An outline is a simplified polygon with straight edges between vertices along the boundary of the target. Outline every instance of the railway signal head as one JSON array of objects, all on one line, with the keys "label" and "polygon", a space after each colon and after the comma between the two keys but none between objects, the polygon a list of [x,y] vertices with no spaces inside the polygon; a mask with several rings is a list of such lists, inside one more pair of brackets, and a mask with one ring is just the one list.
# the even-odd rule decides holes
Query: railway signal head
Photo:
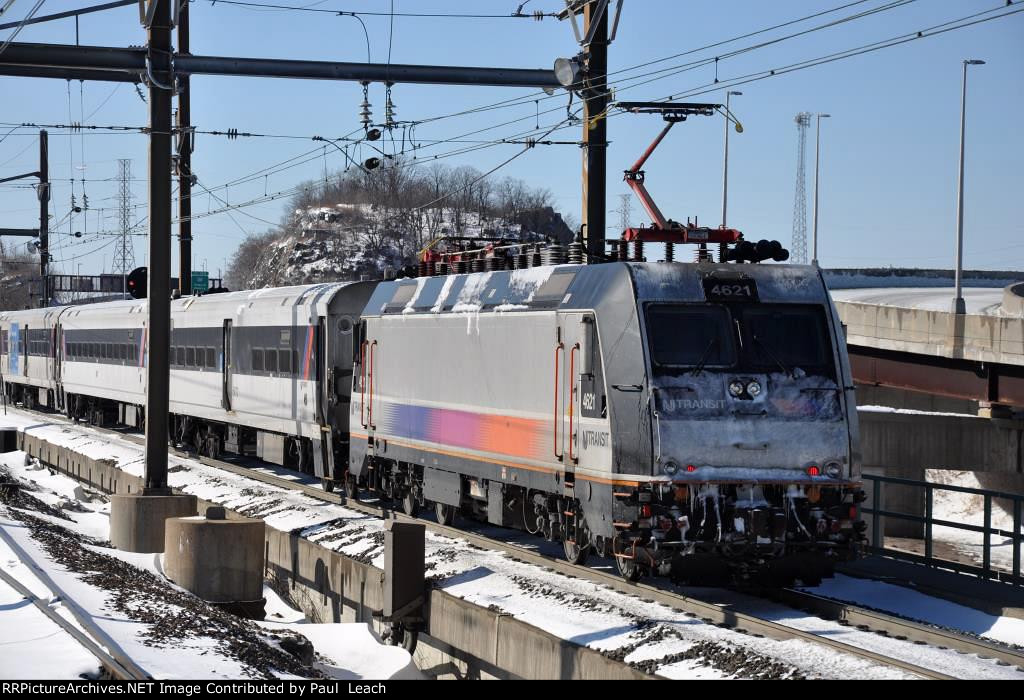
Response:
[{"label": "railway signal head", "polygon": [[133,270],[127,277],[127,291],[133,299],[144,299],[147,295],[147,267],[141,267]]}]

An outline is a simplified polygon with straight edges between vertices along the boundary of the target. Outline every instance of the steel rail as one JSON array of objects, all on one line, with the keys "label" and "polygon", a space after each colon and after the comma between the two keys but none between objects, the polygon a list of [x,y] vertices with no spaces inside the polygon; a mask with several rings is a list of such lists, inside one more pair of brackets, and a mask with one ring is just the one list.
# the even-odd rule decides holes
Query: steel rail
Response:
[{"label": "steel rail", "polygon": [[810,612],[818,616],[869,631],[882,632],[896,639],[906,639],[977,655],[981,658],[992,658],[1024,670],[1024,651],[982,638],[978,638],[958,633],[952,630],[907,619],[847,602],[818,595],[808,591],[793,589],[772,592],[772,597],[789,606]]},{"label": "steel rail", "polygon": [[[538,566],[563,575],[586,580],[621,593],[666,605],[678,612],[689,613],[709,623],[779,640],[797,639],[830,647],[834,650],[905,671],[926,679],[954,679],[950,675],[886,656],[876,652],[724,607],[695,597],[664,590],[646,583],[630,583],[618,576],[561,560],[512,544],[502,542],[468,531],[409,516],[402,512],[362,503],[324,490],[317,485],[297,481],[169,447],[176,456],[195,460],[205,465],[290,490],[299,491],[308,496],[343,506],[364,514],[404,522],[420,523],[431,532],[448,537],[465,540],[474,545],[506,554],[512,560]],[[141,437],[109,429],[100,429],[120,436],[142,445]]]},{"label": "steel rail", "polygon": [[[778,640],[796,639],[829,647],[837,651],[902,670],[925,679],[945,680],[957,678],[944,672],[890,657],[878,652],[766,619],[691,595],[686,595],[642,582],[631,583],[618,576],[581,565],[577,565],[509,543],[498,541],[476,533],[407,515],[403,512],[359,502],[336,493],[324,491],[319,485],[298,481],[174,448],[168,448],[176,456],[197,461],[205,465],[286,489],[300,492],[311,497],[346,507],[363,514],[405,522],[421,523],[429,531],[448,537],[466,540],[474,545],[506,554],[512,560],[535,565],[566,576],[587,580],[617,592],[671,607],[674,611],[692,614],[707,623]],[[846,617],[835,618],[898,638],[939,646],[994,659],[1024,668],[1024,653],[949,631],[937,636],[935,628],[866,610],[846,604]],[[143,444],[143,437],[114,429],[86,426],[95,430],[119,436],[137,444]]]},{"label": "steel rail", "polygon": [[0,538],[43,585],[62,602],[85,632],[76,627],[68,620],[60,615],[45,602],[5,571],[0,570],[0,578],[28,600],[96,657],[116,680],[145,680],[153,678],[121,650],[118,644],[93,621],[91,617],[61,589],[55,584],[53,580],[4,529],[0,526]]}]

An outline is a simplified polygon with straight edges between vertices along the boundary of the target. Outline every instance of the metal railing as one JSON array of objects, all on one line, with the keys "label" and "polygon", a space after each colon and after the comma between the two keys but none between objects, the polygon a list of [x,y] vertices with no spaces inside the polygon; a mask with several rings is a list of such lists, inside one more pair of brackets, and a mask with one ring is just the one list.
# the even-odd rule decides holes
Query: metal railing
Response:
[{"label": "metal railing", "polygon": [[[862,478],[871,484],[871,507],[861,507],[862,514],[871,517],[871,544],[867,549],[872,552],[929,566],[943,568],[1009,583],[1015,586],[1024,586],[1024,579],[1021,575],[1021,546],[1024,540],[1021,530],[1024,495],[900,478],[863,474]],[[937,526],[981,534],[981,566],[968,564],[934,555],[933,529]],[[937,490],[980,496],[983,500],[983,523],[979,525],[933,518],[934,495]],[[910,552],[885,546],[882,517],[918,523],[924,526],[924,556]],[[883,483],[919,489],[924,497],[924,516],[886,510],[882,505]],[[1013,549],[1011,570],[992,567],[992,540],[993,536],[1009,539]],[[996,498],[1010,502],[1013,522],[1013,531],[992,527],[993,502]]]}]

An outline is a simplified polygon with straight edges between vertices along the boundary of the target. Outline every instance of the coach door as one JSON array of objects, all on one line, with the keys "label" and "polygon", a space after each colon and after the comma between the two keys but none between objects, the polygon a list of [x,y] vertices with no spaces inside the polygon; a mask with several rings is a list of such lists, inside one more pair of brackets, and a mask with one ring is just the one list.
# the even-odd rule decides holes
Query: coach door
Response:
[{"label": "coach door", "polygon": [[222,356],[221,360],[222,382],[222,407],[227,411],[232,411],[231,400],[232,346],[232,320],[224,320],[222,334]]},{"label": "coach door", "polygon": [[326,321],[325,317],[319,316],[314,339],[314,351],[315,357],[314,372],[310,379],[315,379],[316,391],[316,422],[321,426],[326,425],[326,410],[325,399],[327,381],[321,381],[326,375]]}]

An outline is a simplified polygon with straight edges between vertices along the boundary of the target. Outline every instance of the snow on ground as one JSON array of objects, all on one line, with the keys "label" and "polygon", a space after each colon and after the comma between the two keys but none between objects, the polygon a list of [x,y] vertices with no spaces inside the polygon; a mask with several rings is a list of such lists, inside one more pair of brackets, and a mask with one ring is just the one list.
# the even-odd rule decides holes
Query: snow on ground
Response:
[{"label": "snow on ground", "polygon": [[[195,618],[210,610],[163,577],[162,555],[130,553],[82,542],[81,549],[107,563],[116,559],[153,576],[155,582],[178,595],[157,595],[164,618],[153,625],[136,621],[147,612],[138,599],[125,604],[124,593],[110,579],[110,571],[123,575],[127,570],[102,564],[103,571],[69,571],[48,548],[55,540],[34,538],[32,521],[25,518],[25,509],[0,505],[0,529],[15,540],[18,546],[130,657],[156,678],[241,678],[253,675],[253,669],[225,649],[237,650],[240,629],[218,629],[218,618],[204,624],[229,636],[216,638],[193,635],[163,636],[168,612]],[[311,641],[317,654],[316,670],[327,677],[342,679],[421,678],[408,653],[400,648],[386,646],[363,625],[312,625],[267,587],[268,606],[267,641],[269,650],[276,648],[275,637],[302,635]],[[100,666],[94,657],[16,592],[0,582],[0,678],[42,678],[94,676]],[[109,533],[107,499],[17,452],[0,455],[0,465],[23,486],[23,494],[52,509],[50,513],[32,510],[28,518],[103,542]],[[0,540],[0,565],[43,599],[60,599]],[[73,536],[57,537],[64,553],[69,544]],[[58,601],[54,603],[66,618],[79,626]],[[278,675],[295,677],[294,669],[281,668]],[[53,656],[54,647],[65,653]],[[106,580],[95,586],[97,578]]]},{"label": "snow on ground", "polygon": [[[964,524],[982,526],[984,522],[983,496],[934,489],[932,506],[934,519]],[[951,543],[960,553],[969,557],[979,564],[983,562],[984,546],[982,533],[944,526],[933,526],[933,538],[937,541]],[[932,482],[978,489],[983,488],[973,472],[929,469],[926,473],[925,479]],[[993,568],[1012,571],[1013,559],[1013,544],[1011,538],[992,535],[989,549]],[[1012,505],[1001,499],[993,499],[990,527],[1009,532],[1013,531]],[[1022,545],[1022,556],[1024,556],[1024,545]]]},{"label": "snow on ground", "polygon": [[816,595],[853,603],[866,607],[891,613],[923,622],[973,633],[1003,643],[1024,646],[1024,620],[1012,617],[991,615],[975,609],[926,595],[908,588],[882,582],[838,575],[833,579],[827,579],[819,586],[807,591]]},{"label": "snow on ground", "polygon": [[[830,292],[835,301],[864,303],[932,311],[950,312],[955,292],[953,287],[937,288],[919,288],[895,287],[891,288],[834,289]],[[962,288],[967,314],[1002,315],[1001,307],[1003,296],[1003,289]]]},{"label": "snow on ground", "polygon": [[[704,623],[684,613],[594,583],[567,577],[475,546],[462,539],[454,539],[427,532],[426,571],[439,587],[464,599],[505,612],[560,637],[626,659],[646,670],[674,677],[761,677],[906,678],[903,672],[807,642],[761,639]],[[169,456],[171,485],[250,516],[264,518],[271,527],[286,530],[356,559],[383,567],[384,521],[345,508],[175,456]],[[944,669],[955,665],[955,672],[968,678],[1015,677],[991,662],[859,632],[777,605],[769,611],[785,623],[875,648],[881,646],[894,655]],[[5,421],[59,444],[66,444],[95,458],[111,459],[129,473],[142,474],[142,447],[123,438],[78,425],[44,422],[37,416],[12,410]]]},{"label": "snow on ground", "polygon": [[[0,678],[34,680],[70,680],[84,678],[98,678],[101,670],[99,661],[70,635],[12,587],[0,580]],[[63,604],[54,598],[20,563],[16,554],[0,540],[0,568],[12,574],[23,585],[34,582],[30,590],[63,615]]]},{"label": "snow on ground", "polygon": [[[153,631],[153,625],[137,621],[136,616],[118,609],[118,594],[87,583],[78,575],[57,562],[31,534],[28,524],[12,516],[9,508],[4,507],[0,512],[0,529],[10,536],[35,564],[44,570],[67,597],[78,605],[109,639],[103,645],[109,649],[112,645],[109,640],[115,640],[114,644],[156,679],[187,678],[231,679],[251,676],[249,669],[238,661],[221,653],[216,642],[209,638],[174,639],[172,655],[163,644],[153,645],[149,633]],[[6,678],[21,678],[21,669],[17,667],[4,667],[1,674]],[[166,601],[159,601],[164,613],[187,612]],[[8,549],[4,567],[12,555]],[[58,669],[65,665],[60,660]]]},{"label": "snow on ground", "polygon": [[258,624],[277,634],[291,632],[301,635],[311,642],[317,656],[316,668],[330,678],[342,680],[383,679],[421,680],[426,679],[413,662],[410,654],[401,648],[384,644],[367,623],[345,623],[315,624],[306,619],[303,613],[290,606],[270,585],[264,585],[266,619]]}]

